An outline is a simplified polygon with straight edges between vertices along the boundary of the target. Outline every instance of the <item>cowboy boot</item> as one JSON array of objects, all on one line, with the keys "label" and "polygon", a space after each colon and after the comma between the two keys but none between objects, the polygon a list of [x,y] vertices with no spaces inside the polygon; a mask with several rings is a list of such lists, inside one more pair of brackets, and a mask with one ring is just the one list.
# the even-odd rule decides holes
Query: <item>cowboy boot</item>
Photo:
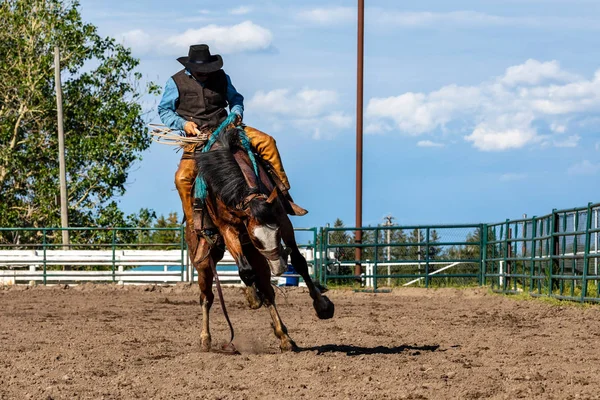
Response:
[{"label": "cowboy boot", "polygon": [[288,202],[290,207],[287,211],[292,215],[296,215],[301,216],[306,215],[308,211],[294,203],[289,191],[290,187],[289,181],[284,169],[279,152],[277,148],[275,139],[267,134],[249,126],[245,126],[244,131],[259,154],[271,167],[277,179],[275,179],[278,188]]},{"label": "cowboy boot", "polygon": [[194,229],[194,220],[192,187],[198,172],[197,166],[194,159],[186,159],[182,158],[175,175],[175,184],[181,200],[183,211],[186,223],[190,228]]},{"label": "cowboy boot", "polygon": [[204,208],[203,202],[195,201],[192,191],[193,185],[198,173],[197,165],[194,159],[182,159],[175,176],[175,184],[181,199],[183,209],[186,223],[193,231],[205,233],[213,236],[216,232],[216,228],[212,220]]}]

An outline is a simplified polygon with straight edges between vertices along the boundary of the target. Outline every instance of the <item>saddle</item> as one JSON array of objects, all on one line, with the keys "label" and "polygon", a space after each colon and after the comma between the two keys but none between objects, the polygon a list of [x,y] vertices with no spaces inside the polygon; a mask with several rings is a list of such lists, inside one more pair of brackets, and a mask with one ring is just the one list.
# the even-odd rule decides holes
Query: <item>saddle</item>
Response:
[{"label": "saddle", "polygon": [[[295,204],[278,176],[266,161],[256,154],[254,159],[257,164],[258,174],[258,178],[254,170],[252,162],[246,150],[236,147],[232,152],[233,157],[241,171],[246,183],[251,190],[252,194],[244,203],[257,196],[261,196],[267,193],[268,198],[267,202],[273,202],[278,198],[283,206],[287,214],[292,215],[305,215],[307,211]],[[194,201],[194,229],[199,232],[212,233],[216,228],[208,213],[204,212],[204,202],[200,199],[196,198]],[[246,204],[240,204],[239,207],[243,208]]]},{"label": "saddle", "polygon": [[234,158],[240,168],[248,186],[254,191],[259,193],[263,187],[266,192],[270,194],[269,198],[273,201],[275,197],[278,197],[283,205],[286,212],[290,215],[296,215],[300,216],[304,215],[308,212],[294,203],[291,197],[275,172],[271,169],[270,165],[258,156],[255,158],[258,165],[259,176],[257,178],[248,154],[242,150],[238,150],[233,153]]}]

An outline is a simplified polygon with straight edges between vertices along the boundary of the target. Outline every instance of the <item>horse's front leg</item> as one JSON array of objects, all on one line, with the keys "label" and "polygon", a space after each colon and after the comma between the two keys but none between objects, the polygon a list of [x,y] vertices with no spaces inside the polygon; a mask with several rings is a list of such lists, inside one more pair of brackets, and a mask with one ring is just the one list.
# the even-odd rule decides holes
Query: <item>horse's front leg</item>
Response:
[{"label": "horse's front leg", "polygon": [[294,351],[298,347],[288,334],[287,328],[282,321],[275,304],[275,293],[271,284],[271,271],[269,265],[265,259],[253,245],[244,246],[244,253],[256,272],[256,286],[264,298],[264,302],[270,313],[272,320],[272,325],[275,335],[280,341],[280,347],[281,351]]},{"label": "horse's front leg", "polygon": [[280,317],[274,302],[272,303],[267,300],[266,303],[273,321],[273,329],[275,334],[280,340],[280,348],[282,352],[290,351],[294,351],[298,349],[296,343],[292,340],[288,334],[286,326],[283,323]]},{"label": "horse's front leg", "polygon": [[321,290],[315,285],[310,276],[306,260],[299,250],[295,238],[293,227],[287,215],[281,218],[280,225],[282,239],[285,244],[291,251],[290,258],[294,268],[303,278],[309,290],[310,295],[313,300],[313,306],[319,319],[329,319],[333,317],[335,309],[334,304],[329,300],[327,296],[322,295]]}]

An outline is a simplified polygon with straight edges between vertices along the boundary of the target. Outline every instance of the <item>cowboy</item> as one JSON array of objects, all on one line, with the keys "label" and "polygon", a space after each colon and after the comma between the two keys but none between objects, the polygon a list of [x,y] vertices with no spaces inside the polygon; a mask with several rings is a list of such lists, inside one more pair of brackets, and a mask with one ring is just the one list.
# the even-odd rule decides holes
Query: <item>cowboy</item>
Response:
[{"label": "cowboy", "polygon": [[[221,55],[211,55],[208,45],[190,45],[188,56],[177,59],[185,68],[174,75],[167,81],[163,95],[158,108],[159,115],[163,123],[171,129],[184,131],[187,136],[210,135],[228,116],[226,109],[228,105],[230,112],[237,115],[236,126],[242,123],[244,108],[243,97],[234,87],[229,76],[222,70],[223,62]],[[288,192],[290,187],[274,138],[265,133],[245,125],[244,130],[255,150],[270,166],[278,179],[278,188],[292,205],[290,213],[303,216],[307,211],[292,203]],[[185,147],[175,178],[175,184],[181,199],[187,225],[194,228],[192,187],[198,171],[193,153],[202,149],[193,144]]]}]

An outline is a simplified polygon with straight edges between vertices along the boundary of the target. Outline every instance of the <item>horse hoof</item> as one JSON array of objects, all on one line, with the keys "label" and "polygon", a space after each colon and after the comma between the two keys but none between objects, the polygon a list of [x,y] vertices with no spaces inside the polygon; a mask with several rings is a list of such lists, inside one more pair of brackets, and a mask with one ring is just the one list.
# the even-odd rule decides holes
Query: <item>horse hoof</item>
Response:
[{"label": "horse hoof", "polygon": [[321,303],[316,300],[313,302],[313,306],[316,312],[319,319],[331,319],[334,315],[335,307],[333,303],[329,300],[327,296],[322,296],[323,301],[325,302],[325,306],[322,306]]},{"label": "horse hoof", "polygon": [[210,352],[211,350],[211,341],[209,340],[207,341],[202,341],[201,344],[201,352]]},{"label": "horse hoof", "polygon": [[263,299],[262,298],[258,293],[255,287],[253,286],[251,287],[246,287],[245,292],[246,298],[250,308],[255,310],[260,308],[261,307],[263,303]]},{"label": "horse hoof", "polygon": [[298,347],[293,340],[288,338],[287,340],[282,341],[282,342],[280,346],[281,352],[294,352],[298,351]]}]

